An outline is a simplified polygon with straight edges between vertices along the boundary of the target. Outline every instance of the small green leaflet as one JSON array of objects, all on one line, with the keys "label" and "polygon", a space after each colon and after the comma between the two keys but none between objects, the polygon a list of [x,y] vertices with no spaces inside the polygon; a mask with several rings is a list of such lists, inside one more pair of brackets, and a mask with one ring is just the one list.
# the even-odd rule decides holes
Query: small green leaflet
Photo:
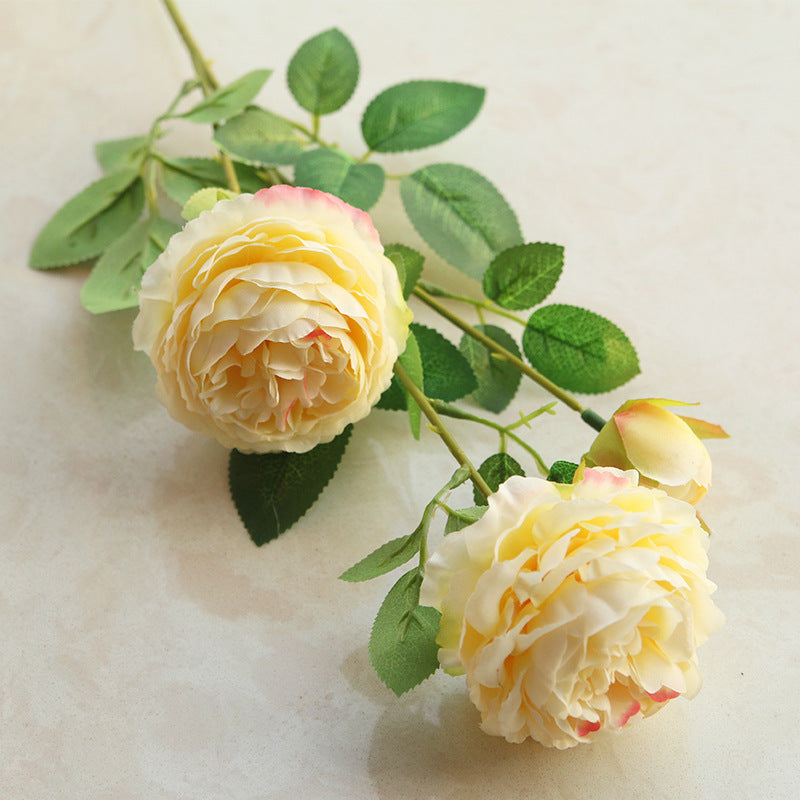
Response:
[{"label": "small green leaflet", "polygon": [[449,513],[445,527],[445,535],[462,529],[472,524],[481,518],[486,511],[488,506],[485,502],[483,505],[478,505],[462,509],[453,510],[453,513]]},{"label": "small green leaflet", "polygon": [[321,444],[306,453],[283,452],[263,454],[244,454],[236,450],[231,451],[229,463],[229,484],[232,498],[242,521],[254,543],[261,546],[287,530],[308,511],[335,473],[343,454],[352,429],[350,425],[330,443]]},{"label": "small green leaflet", "polygon": [[327,192],[362,210],[368,210],[376,203],[383,191],[385,180],[384,168],[377,164],[357,163],[352,158],[337,151],[325,148],[320,148],[303,153],[297,160],[295,167],[295,185],[309,187]]},{"label": "small green leaflet", "polygon": [[[404,352],[399,356],[398,361],[416,386],[422,389],[424,378],[422,361],[419,346],[413,330],[410,330]],[[420,437],[421,409],[417,403],[400,383],[405,398],[412,434],[417,441]],[[396,376],[392,379],[397,380]]]},{"label": "small green leaflet", "polygon": [[465,396],[477,389],[477,382],[468,362],[457,348],[437,330],[413,322],[410,327],[419,346],[422,368],[424,393],[429,397],[449,402]]},{"label": "small green leaflet", "polygon": [[179,226],[163,218],[148,218],[135,223],[127,232],[108,247],[93,268],[82,288],[80,296],[82,305],[90,312],[98,314],[136,306],[142,277],[145,271],[165,248],[171,236],[180,230]]},{"label": "small green leaflet", "polygon": [[424,263],[424,258],[421,254],[409,247],[402,244],[393,243],[385,246],[384,253],[395,264],[403,291],[404,298],[408,299],[422,274]]},{"label": "small green leaflet", "polygon": [[435,164],[421,169],[402,179],[400,185],[402,201],[408,217],[419,234],[436,252],[454,266],[471,277],[481,279],[487,267],[498,253],[523,241],[516,216],[498,190],[485,178],[469,168],[455,164]]},{"label": "small green leaflet", "polygon": [[139,169],[147,153],[148,138],[143,136],[126,138],[95,143],[95,155],[104,173],[109,173],[128,168]]},{"label": "small green leaflet", "polygon": [[372,629],[369,645],[370,661],[380,678],[390,690],[399,696],[419,684],[435,672],[439,665],[436,640],[439,630],[440,613],[435,609],[419,605],[419,593],[422,577],[416,568],[401,577],[388,593],[379,610]]},{"label": "small green leaflet", "polygon": [[212,209],[220,200],[229,199],[237,196],[237,194],[223,187],[208,187],[199,190],[191,196],[182,209],[181,213],[184,219],[188,221],[197,218],[202,212]]},{"label": "small green leaflet", "polygon": [[499,253],[491,263],[483,277],[483,290],[487,297],[506,309],[513,310],[527,309],[542,302],[553,290],[561,274],[564,261],[564,248],[558,245],[543,243],[529,243],[512,247]]},{"label": "small green leaflet", "polygon": [[255,166],[269,166],[293,164],[304,150],[295,129],[289,122],[266,110],[256,107],[251,107],[229,120],[214,131],[213,142],[233,159]]},{"label": "small green leaflet", "polygon": [[[478,470],[493,492],[497,491],[498,487],[509,478],[514,475],[525,475],[524,471],[521,466],[513,457],[506,453],[497,453],[487,458],[481,465]],[[476,505],[487,505],[487,499],[474,487],[473,494]]]},{"label": "small green leaflet", "polygon": [[397,538],[385,543],[340,575],[340,579],[351,582],[366,581],[387,573],[404,564],[419,552],[420,538],[414,533]]},{"label": "small green leaflet", "polygon": [[462,130],[474,119],[481,107],[485,96],[485,89],[462,83],[428,80],[416,80],[395,85],[385,90],[372,100],[366,109],[361,121],[362,135],[370,149],[377,152],[394,152],[424,148],[444,141]]},{"label": "small green leaflet", "polygon": [[531,315],[522,337],[523,350],[530,363],[548,378],[566,390],[587,393],[597,393],[609,391],[623,384],[639,373],[639,364],[635,349],[625,334],[609,320],[588,310],[570,305],[554,304],[539,309]]},{"label": "small green leaflet", "polygon": [[547,479],[552,482],[566,484],[572,483],[574,475],[578,467],[576,463],[559,460],[554,462],[551,466]]},{"label": "small green leaflet", "polygon": [[421,542],[426,540],[432,520],[442,497],[468,480],[470,474],[467,468],[459,467],[443,487],[425,507],[420,523],[411,534],[393,540],[382,545],[340,576],[341,579],[354,582],[369,580],[389,572],[405,563],[420,551]]},{"label": "small green leaflet", "polygon": [[55,213],[38,235],[33,246],[29,262],[30,267],[38,269],[54,268],[77,263],[97,256],[131,227],[141,216],[144,203],[144,188],[136,169],[127,168],[104,176],[73,197]]},{"label": "small green leaflet", "polygon": [[197,123],[215,123],[234,117],[246,107],[256,96],[272,73],[272,70],[262,69],[250,72],[229,84],[212,92],[190,110],[178,116],[189,121]]},{"label": "small green leaflet", "polygon": [[[171,158],[159,156],[161,166],[160,177],[162,186],[166,194],[180,206],[184,206],[194,194],[204,188],[226,185],[226,175],[221,163],[211,158]],[[255,192],[264,187],[265,183],[256,173],[253,168],[243,164],[235,164],[236,174],[243,192]]]},{"label": "small green leaflet", "polygon": [[347,102],[355,89],[359,75],[359,66],[356,52],[350,40],[338,29],[331,28],[304,42],[296,52],[289,63],[287,77],[289,89],[299,105],[317,117],[337,110]]},{"label": "small green leaflet", "polygon": [[[467,334],[463,334],[459,348],[469,364],[477,380],[478,387],[472,394],[473,399],[482,407],[495,413],[499,413],[507,407],[517,392],[521,379],[521,373],[509,363],[495,356],[482,344]],[[492,325],[476,325],[478,330],[518,357],[522,356],[515,340],[505,329]]]}]

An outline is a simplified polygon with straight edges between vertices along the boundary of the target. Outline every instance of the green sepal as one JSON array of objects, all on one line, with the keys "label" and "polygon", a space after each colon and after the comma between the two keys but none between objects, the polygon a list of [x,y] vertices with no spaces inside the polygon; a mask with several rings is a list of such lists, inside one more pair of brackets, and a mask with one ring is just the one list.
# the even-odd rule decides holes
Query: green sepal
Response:
[{"label": "green sepal", "polygon": [[467,84],[432,80],[416,80],[395,85],[383,91],[370,102],[363,115],[361,125],[363,138],[372,151],[385,153],[424,148],[445,141],[467,126],[475,117],[480,109],[485,96],[485,89]]},{"label": "green sepal", "polygon": [[217,147],[233,159],[254,166],[275,166],[293,164],[303,151],[302,141],[293,126],[282,118],[264,109],[257,107],[250,107],[217,128],[212,139]]},{"label": "green sepal", "polygon": [[[478,471],[494,493],[504,481],[515,475],[525,476],[524,471],[520,464],[511,456],[507,453],[497,453],[488,457],[480,466]],[[487,505],[487,499],[473,486],[473,494],[476,505]]]},{"label": "green sepal", "polygon": [[37,236],[30,255],[29,266],[38,270],[65,266],[93,258],[99,255],[113,242],[126,232],[140,218],[144,204],[144,187],[136,169],[128,168],[107,175],[94,182],[69,200],[51,218]]},{"label": "green sepal", "polygon": [[400,183],[401,198],[407,215],[420,236],[443,258],[470,277],[481,279],[487,267],[497,254],[510,247],[522,243],[522,237],[516,216],[504,198],[491,182],[473,170],[457,164],[435,164],[423,168],[402,179]]},{"label": "green sepal", "polygon": [[483,290],[487,297],[506,309],[513,310],[527,309],[542,302],[554,289],[563,269],[564,257],[564,248],[558,245],[545,243],[527,243],[510,248],[499,253],[488,267],[483,277]]},{"label": "green sepal", "polygon": [[262,454],[245,454],[233,449],[229,462],[229,484],[231,495],[240,517],[255,545],[261,546],[287,530],[309,510],[334,475],[344,453],[352,429],[349,425],[345,430],[330,442],[318,445],[306,453],[283,452]]},{"label": "green sepal", "polygon": [[372,163],[359,163],[341,152],[326,148],[320,148],[302,153],[298,158],[295,165],[295,185],[309,187],[333,194],[351,205],[364,210],[369,210],[378,200],[382,194],[385,182],[385,173],[380,165]]},{"label": "green sepal", "polygon": [[[521,379],[521,373],[513,366],[504,360],[496,357],[481,343],[465,333],[460,341],[459,348],[469,364],[477,380],[477,387],[472,394],[473,399],[482,407],[495,413],[499,413],[507,407],[517,392]],[[515,340],[505,329],[492,325],[476,325],[477,329],[515,355],[521,357],[519,348]]]},{"label": "green sepal", "polygon": [[229,199],[237,196],[237,193],[231,191],[223,187],[208,187],[199,190],[191,196],[182,209],[181,214],[184,219],[188,221],[197,218],[202,212],[212,209],[220,200]]},{"label": "green sepal", "polygon": [[232,118],[241,112],[256,96],[272,73],[270,69],[262,69],[252,71],[231,83],[212,92],[188,111],[176,116],[197,123],[216,123]]},{"label": "green sepal", "polygon": [[359,75],[359,65],[356,51],[349,39],[338,28],[331,28],[309,39],[300,46],[288,63],[287,80],[290,91],[299,105],[316,116],[324,115],[337,110],[349,100],[355,90]]},{"label": "green sepal", "polygon": [[147,218],[136,223],[122,236],[111,244],[100,257],[83,286],[80,295],[82,305],[89,311],[97,314],[138,306],[138,295],[143,274],[165,248],[171,236],[180,230],[179,226],[163,218]]},{"label": "green sepal", "polygon": [[591,311],[570,305],[555,304],[540,308],[531,315],[522,336],[522,348],[530,363],[545,376],[566,390],[585,393],[597,393],[609,391],[625,383],[639,373],[639,364],[635,349],[625,334],[609,320]]},{"label": "green sepal", "polygon": [[403,575],[390,590],[378,611],[371,633],[369,645],[370,662],[383,683],[398,696],[418,685],[435,672],[439,666],[436,640],[439,630],[440,613],[435,609],[419,605],[419,592],[422,579],[419,569],[415,568]]},{"label": "green sepal", "polygon": [[[404,351],[398,358],[399,363],[403,367],[413,383],[423,391],[424,376],[422,360],[419,345],[413,330],[410,330]],[[402,388],[406,403],[412,435],[417,441],[420,437],[420,433],[422,410],[403,385],[399,384]],[[395,375],[394,380],[398,380]]]},{"label": "green sepal", "polygon": [[478,384],[469,364],[458,348],[436,330],[417,323],[412,323],[410,327],[419,346],[423,376],[423,390],[426,396],[448,402],[456,400],[469,394],[475,390]]},{"label": "green sepal", "polygon": [[560,460],[553,462],[546,480],[563,484],[572,484],[574,475],[578,468],[578,464],[567,461]]},{"label": "green sepal", "polygon": [[148,136],[137,136],[120,139],[110,140],[96,143],[94,149],[96,158],[104,173],[110,173],[124,169],[139,169],[148,153]]},{"label": "green sepal", "polygon": [[477,521],[483,516],[489,506],[485,503],[483,504],[456,510],[452,513],[448,513],[447,520],[445,526],[444,533],[447,534],[460,530],[472,524]]},{"label": "green sepal", "polygon": [[422,274],[424,263],[424,257],[417,251],[405,245],[397,243],[385,245],[384,253],[395,264],[402,287],[404,298],[408,299]]},{"label": "green sepal", "polygon": [[[161,184],[166,194],[180,206],[184,206],[194,194],[204,188],[225,186],[227,179],[224,168],[220,162],[214,159],[189,157],[183,158],[158,157],[161,164],[160,176]],[[256,192],[266,185],[253,168],[237,162],[234,166],[242,192]]]}]

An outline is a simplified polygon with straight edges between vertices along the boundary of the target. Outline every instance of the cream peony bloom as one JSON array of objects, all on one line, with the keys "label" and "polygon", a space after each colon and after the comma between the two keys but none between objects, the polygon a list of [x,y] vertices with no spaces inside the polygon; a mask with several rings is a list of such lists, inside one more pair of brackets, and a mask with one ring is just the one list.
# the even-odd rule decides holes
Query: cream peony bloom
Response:
[{"label": "cream peony bloom", "polygon": [[545,745],[563,749],[596,738],[601,730],[620,730],[632,717],[651,715],[676,695],[694,696],[701,686],[695,651],[723,621],[710,596],[716,587],[706,579],[708,537],[698,523],[693,507],[660,491],[637,486],[638,473],[607,469],[587,469],[580,484],[558,485],[536,478],[510,477],[490,499],[484,518],[463,530],[449,534],[427,564],[419,602],[441,610],[439,662],[452,674],[465,673],[471,699],[482,714],[482,729],[516,743],[530,737]]},{"label": "cream peony bloom", "polygon": [[615,467],[623,470],[634,469],[639,472],[645,485],[663,490],[672,496],[694,504],[704,496],[710,487],[712,467],[709,453],[700,438],[726,438],[727,434],[721,427],[701,420],[679,416],[668,410],[663,406],[686,406],[683,402],[659,398],[630,400],[622,405],[600,432],[583,460],[582,465],[590,467],[601,466]]},{"label": "cream peony bloom", "polygon": [[227,447],[247,452],[306,451],[335,437],[349,424],[365,417],[391,380],[393,365],[406,340],[411,313],[404,300],[394,264],[387,258],[368,215],[331,195],[306,188],[277,186],[220,202],[185,225],[145,274],[139,299],[141,309],[132,329],[135,347],[148,353],[158,373],[157,393],[173,417],[190,428],[208,434]]}]

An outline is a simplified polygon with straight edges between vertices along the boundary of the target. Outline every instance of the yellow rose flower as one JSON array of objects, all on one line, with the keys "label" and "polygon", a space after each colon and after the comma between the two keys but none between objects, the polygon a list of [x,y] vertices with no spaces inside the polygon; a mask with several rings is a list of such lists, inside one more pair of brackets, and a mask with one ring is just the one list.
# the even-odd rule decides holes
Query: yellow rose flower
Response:
[{"label": "yellow rose flower", "polygon": [[693,507],[660,491],[638,486],[638,473],[609,469],[587,469],[580,483],[560,486],[537,478],[511,477],[489,499],[487,512],[477,523],[448,535],[427,563],[419,602],[441,610],[439,661],[451,674],[465,673],[471,699],[481,712],[483,730],[516,743],[531,737],[544,745],[564,749],[596,738],[605,730],[621,730],[632,718],[651,715],[677,695],[694,696],[701,684],[695,650],[723,620],[710,596],[716,587],[706,579],[708,537],[699,524]]},{"label": "yellow rose flower", "polygon": [[386,256],[368,215],[331,195],[306,188],[279,186],[221,201],[185,225],[145,274],[140,295],[140,311],[133,328],[135,347],[148,353],[157,371],[159,397],[176,420],[242,452],[305,451],[340,434],[346,425],[365,417],[390,382],[393,365],[406,340],[411,313],[404,300],[394,265]]},{"label": "yellow rose flower", "polygon": [[672,496],[695,504],[704,496],[711,484],[711,458],[700,438],[724,438],[728,436],[721,427],[701,420],[679,416],[667,410],[664,406],[683,406],[688,404],[673,400],[653,398],[627,401],[615,413],[612,418],[601,430],[581,464],[588,467],[603,466],[614,467],[625,470],[634,469],[640,473],[644,485],[660,488]]}]

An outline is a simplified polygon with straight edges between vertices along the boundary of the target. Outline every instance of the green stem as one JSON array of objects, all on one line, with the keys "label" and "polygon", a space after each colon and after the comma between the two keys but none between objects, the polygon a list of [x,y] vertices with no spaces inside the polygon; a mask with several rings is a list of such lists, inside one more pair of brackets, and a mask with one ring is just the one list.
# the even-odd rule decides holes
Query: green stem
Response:
[{"label": "green stem", "polygon": [[479,300],[466,296],[450,292],[439,286],[421,281],[417,285],[433,297],[442,297],[459,302],[465,303],[474,307],[479,313],[484,310],[503,317],[525,326],[528,322],[520,317],[487,300]]},{"label": "green stem", "polygon": [[210,94],[218,85],[205,60],[184,19],[173,0],[161,0],[167,11],[191,58],[195,72],[201,84],[204,94]]},{"label": "green stem", "polygon": [[[214,75],[173,0],[162,0],[164,5],[180,36],[188,52],[204,95],[207,96],[220,86]],[[220,158],[229,189],[238,195],[241,190],[233,161],[226,153],[220,152]]]},{"label": "green stem", "polygon": [[430,423],[432,428],[440,437],[458,463],[469,471],[470,478],[477,489],[488,499],[492,491],[445,425],[433,407],[430,401],[416,385],[402,366],[396,361],[394,368],[395,373],[413,399],[420,407]]},{"label": "green stem", "polygon": [[421,287],[417,286],[413,292],[419,299],[457,327],[482,344],[489,350],[516,368],[574,411],[582,414],[588,410],[575,398],[563,390],[554,383],[528,365],[514,354],[452,312],[439,302]]},{"label": "green stem", "polygon": [[[513,431],[511,426],[506,426],[483,417],[472,414],[442,401],[432,399],[431,403],[435,411],[444,416],[469,421],[489,427],[497,431],[503,436],[508,437],[528,453],[534,460],[540,473],[546,477],[549,473],[549,469],[539,453]],[[541,411],[533,412],[537,416]],[[515,426],[522,423],[514,423]]]}]

